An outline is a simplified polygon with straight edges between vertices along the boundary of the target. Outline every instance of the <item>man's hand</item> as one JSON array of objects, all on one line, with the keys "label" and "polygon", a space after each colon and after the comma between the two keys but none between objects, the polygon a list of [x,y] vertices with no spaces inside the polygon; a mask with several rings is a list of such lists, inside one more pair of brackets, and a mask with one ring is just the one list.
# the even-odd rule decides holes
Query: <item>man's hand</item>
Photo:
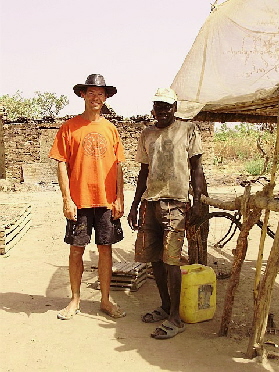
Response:
[{"label": "man's hand", "polygon": [[64,215],[67,219],[76,221],[77,219],[77,207],[74,203],[72,199],[64,199],[63,202],[63,211]]},{"label": "man's hand", "polygon": [[190,210],[190,214],[189,225],[192,226],[198,223],[202,215],[202,204],[200,200],[195,200],[194,199],[193,204]]},{"label": "man's hand", "polygon": [[128,219],[128,223],[131,228],[131,229],[136,230],[138,229],[137,218],[138,212],[137,208],[132,206],[131,208],[127,219]]},{"label": "man's hand", "polygon": [[122,217],[124,213],[124,202],[123,198],[117,198],[113,204],[112,205],[112,216],[114,220],[118,219]]}]

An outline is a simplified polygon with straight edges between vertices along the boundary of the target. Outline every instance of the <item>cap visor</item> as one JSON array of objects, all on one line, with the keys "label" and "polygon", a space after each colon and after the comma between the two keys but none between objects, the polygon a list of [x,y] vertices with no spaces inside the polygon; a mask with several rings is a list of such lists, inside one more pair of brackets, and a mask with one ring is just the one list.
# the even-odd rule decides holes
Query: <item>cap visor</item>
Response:
[{"label": "cap visor", "polygon": [[177,101],[171,98],[165,97],[156,96],[154,97],[153,98],[153,102],[165,102],[171,104],[175,103]]}]

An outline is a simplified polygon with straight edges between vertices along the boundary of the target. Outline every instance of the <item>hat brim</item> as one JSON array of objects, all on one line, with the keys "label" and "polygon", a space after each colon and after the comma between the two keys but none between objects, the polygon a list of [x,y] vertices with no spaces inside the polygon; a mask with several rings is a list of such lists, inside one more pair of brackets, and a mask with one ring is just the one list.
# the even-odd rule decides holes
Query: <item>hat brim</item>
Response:
[{"label": "hat brim", "polygon": [[105,89],[107,94],[107,96],[108,98],[113,96],[113,95],[117,93],[117,88],[113,86],[100,86],[92,84],[78,84],[73,87],[73,89],[75,94],[79,97],[81,97],[81,90],[88,87],[101,87]]},{"label": "hat brim", "polygon": [[175,103],[177,101],[175,100],[174,99],[169,97],[164,97],[156,96],[154,97],[153,98],[153,102],[165,102],[171,104],[171,105]]}]

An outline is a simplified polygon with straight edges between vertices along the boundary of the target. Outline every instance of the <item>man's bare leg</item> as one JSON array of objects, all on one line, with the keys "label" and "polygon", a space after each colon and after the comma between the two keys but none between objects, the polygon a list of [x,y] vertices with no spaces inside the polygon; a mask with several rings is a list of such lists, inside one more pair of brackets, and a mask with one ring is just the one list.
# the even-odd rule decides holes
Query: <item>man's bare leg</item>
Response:
[{"label": "man's bare leg", "polygon": [[[161,301],[161,305],[160,307],[168,314],[170,314],[171,301],[170,298],[168,287],[167,271],[166,270],[165,265],[162,260],[155,262],[151,262],[152,265],[152,269],[156,284],[160,295]],[[153,323],[153,317],[152,312],[148,312],[142,316],[142,320],[147,323]],[[156,312],[156,310],[153,311]]]},{"label": "man's bare leg", "polygon": [[118,308],[118,306],[112,303],[109,298],[110,286],[111,279],[112,275],[112,245],[97,245],[99,253],[98,272],[100,284],[101,296],[101,303],[100,307],[102,311],[111,316],[117,318],[125,316],[124,312]]},{"label": "man's bare leg", "polygon": [[72,246],[71,244],[70,248],[69,263],[69,273],[70,281],[72,296],[71,300],[68,306],[59,312],[58,318],[63,319],[69,319],[76,314],[77,310],[79,310],[80,296],[80,292],[81,280],[84,268],[83,263],[83,259],[84,247]]},{"label": "man's bare leg", "polygon": [[168,275],[165,264],[164,265],[163,261],[159,261],[157,262],[152,262],[152,267],[153,273],[160,296],[162,302],[161,306],[164,311],[169,314],[170,313],[171,301],[169,292],[168,287]]},{"label": "man's bare leg", "polygon": [[99,256],[98,267],[98,272],[100,284],[101,296],[101,308],[103,309],[107,309],[111,308],[112,305],[109,300],[110,283],[112,275],[112,249],[111,245],[98,245]]},{"label": "man's bare leg", "polygon": [[172,265],[168,265],[166,264],[168,275],[169,290],[170,294],[171,302],[170,314],[169,321],[178,327],[183,327],[183,323],[180,317],[179,310],[180,304],[181,282],[181,271],[179,266]]},{"label": "man's bare leg", "polygon": [[[182,321],[179,314],[180,299],[181,283],[181,274],[180,267],[172,265],[164,264],[168,279],[168,283],[170,303],[170,311],[168,321],[176,327],[183,329],[185,329],[184,323]],[[168,332],[160,328],[156,328],[154,332],[150,335],[153,337],[158,339],[160,335],[166,335]]]}]

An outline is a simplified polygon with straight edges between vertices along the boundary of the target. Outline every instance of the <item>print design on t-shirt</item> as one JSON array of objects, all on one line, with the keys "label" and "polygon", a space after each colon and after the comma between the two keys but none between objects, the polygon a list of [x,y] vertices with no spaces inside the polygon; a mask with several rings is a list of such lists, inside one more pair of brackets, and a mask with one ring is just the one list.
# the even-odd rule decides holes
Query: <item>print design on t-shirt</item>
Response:
[{"label": "print design on t-shirt", "polygon": [[100,158],[104,156],[107,150],[107,142],[104,136],[98,133],[93,132],[86,135],[82,143],[82,145],[84,149],[85,155],[92,156],[96,158]]},{"label": "print design on t-shirt", "polygon": [[167,182],[168,180],[173,179],[175,178],[174,169],[174,156],[173,154],[174,150],[174,146],[171,140],[169,139],[165,139],[162,145],[162,149],[158,151],[158,160],[157,179],[161,181]]}]

